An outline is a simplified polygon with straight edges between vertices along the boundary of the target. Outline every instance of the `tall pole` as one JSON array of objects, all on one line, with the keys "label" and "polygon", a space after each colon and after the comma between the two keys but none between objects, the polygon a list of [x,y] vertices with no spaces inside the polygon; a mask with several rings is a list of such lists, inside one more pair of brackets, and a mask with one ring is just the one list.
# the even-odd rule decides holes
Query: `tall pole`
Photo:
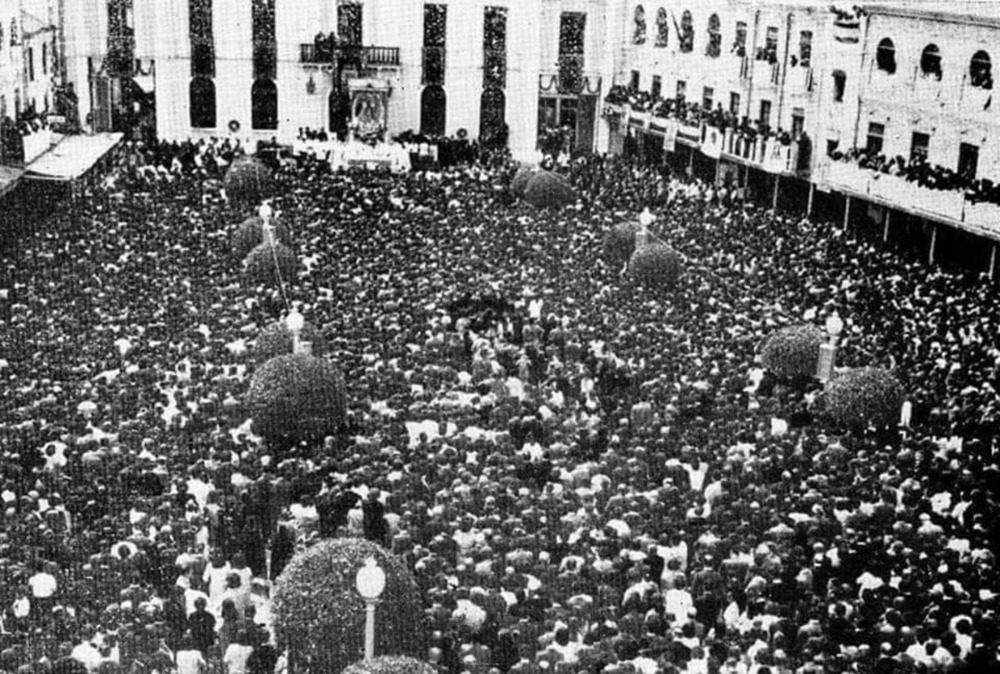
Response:
[{"label": "tall pole", "polygon": [[778,199],[779,194],[780,174],[775,173],[774,187],[772,201],[772,211],[777,211]]},{"label": "tall pole", "polygon": [[375,617],[376,601],[366,599],[365,602],[366,617],[365,622],[365,660],[369,661],[374,658],[375,646]]},{"label": "tall pole", "polygon": [[851,199],[850,195],[846,195],[845,212],[844,211],[843,227],[846,232],[848,226],[850,213],[851,203]]},{"label": "tall pole", "polygon": [[888,238],[890,229],[891,213],[891,209],[887,208],[886,211],[884,220],[883,241],[884,243],[888,241]]},{"label": "tall pole", "polygon": [[996,266],[997,250],[997,246],[995,242],[992,246],[991,253],[989,269],[989,278],[991,281],[994,280]]},{"label": "tall pole", "polygon": [[806,219],[808,220],[811,216],[813,205],[815,189],[815,183],[810,180],[806,211]]},{"label": "tall pole", "polygon": [[928,257],[928,264],[933,265],[935,261],[936,243],[937,242],[938,226],[936,223],[932,223],[932,233]]}]

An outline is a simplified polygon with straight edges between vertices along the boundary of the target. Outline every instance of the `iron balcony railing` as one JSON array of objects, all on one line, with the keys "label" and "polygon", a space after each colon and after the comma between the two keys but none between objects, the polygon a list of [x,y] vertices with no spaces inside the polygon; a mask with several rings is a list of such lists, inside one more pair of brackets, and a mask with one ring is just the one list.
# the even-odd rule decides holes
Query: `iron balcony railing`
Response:
[{"label": "iron balcony railing", "polygon": [[359,62],[369,67],[399,67],[399,47],[370,46],[339,44],[331,48],[313,43],[300,44],[300,64],[324,65],[332,63],[334,55],[345,61]]}]

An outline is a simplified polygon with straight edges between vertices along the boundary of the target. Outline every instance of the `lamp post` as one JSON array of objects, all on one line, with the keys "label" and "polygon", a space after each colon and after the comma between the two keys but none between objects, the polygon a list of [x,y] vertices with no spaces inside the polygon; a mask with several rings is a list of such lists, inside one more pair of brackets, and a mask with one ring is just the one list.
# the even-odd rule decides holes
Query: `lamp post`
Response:
[{"label": "lamp post", "polygon": [[308,354],[310,350],[310,345],[300,339],[301,332],[304,326],[304,317],[294,306],[286,318],[286,326],[292,335],[293,347],[293,353],[298,354]]},{"label": "lamp post", "polygon": [[374,658],[375,642],[375,609],[384,590],[386,582],[386,576],[384,570],[379,566],[374,558],[368,558],[356,574],[356,588],[365,603],[366,618],[365,623],[365,660],[370,660]]},{"label": "lamp post", "polygon": [[819,356],[817,370],[817,378],[826,385],[832,378],[835,362],[839,335],[843,332],[844,324],[838,313],[835,311],[826,319],[825,327],[829,337],[829,341],[819,346]]}]

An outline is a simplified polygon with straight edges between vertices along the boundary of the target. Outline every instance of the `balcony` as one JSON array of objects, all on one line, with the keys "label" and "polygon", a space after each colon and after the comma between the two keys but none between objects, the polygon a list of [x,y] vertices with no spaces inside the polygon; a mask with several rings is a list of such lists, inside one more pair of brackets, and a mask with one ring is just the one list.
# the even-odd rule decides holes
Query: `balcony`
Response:
[{"label": "balcony", "polygon": [[399,67],[399,47],[369,46],[342,44],[334,45],[322,45],[314,43],[300,44],[300,64],[313,66],[332,65],[334,56],[346,63],[356,63],[363,69],[368,68],[376,68]]}]

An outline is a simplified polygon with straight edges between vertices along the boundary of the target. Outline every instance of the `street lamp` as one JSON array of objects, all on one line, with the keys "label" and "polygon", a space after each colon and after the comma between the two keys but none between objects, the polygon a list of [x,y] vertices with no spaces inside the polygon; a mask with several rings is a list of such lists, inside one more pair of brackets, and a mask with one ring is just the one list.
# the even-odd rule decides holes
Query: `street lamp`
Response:
[{"label": "street lamp", "polygon": [[286,326],[292,335],[293,347],[293,353],[298,354],[304,354],[308,355],[310,351],[310,344],[301,340],[300,337],[305,321],[303,315],[299,312],[297,308],[293,307],[286,318]]},{"label": "street lamp", "polygon": [[365,627],[365,660],[370,660],[374,658],[375,642],[375,609],[385,588],[386,578],[384,570],[379,566],[374,558],[368,558],[356,574],[356,588],[365,603],[366,616]]},{"label": "street lamp", "polygon": [[836,357],[838,339],[844,328],[844,324],[838,313],[835,311],[826,319],[825,327],[829,337],[829,342],[820,345],[819,350],[819,356],[817,368],[817,378],[825,384],[829,382],[832,378]]},{"label": "street lamp", "polygon": [[648,244],[650,233],[649,228],[655,221],[655,217],[650,211],[647,206],[640,214],[638,220],[640,225],[640,229],[636,234],[636,249],[644,248]]}]

